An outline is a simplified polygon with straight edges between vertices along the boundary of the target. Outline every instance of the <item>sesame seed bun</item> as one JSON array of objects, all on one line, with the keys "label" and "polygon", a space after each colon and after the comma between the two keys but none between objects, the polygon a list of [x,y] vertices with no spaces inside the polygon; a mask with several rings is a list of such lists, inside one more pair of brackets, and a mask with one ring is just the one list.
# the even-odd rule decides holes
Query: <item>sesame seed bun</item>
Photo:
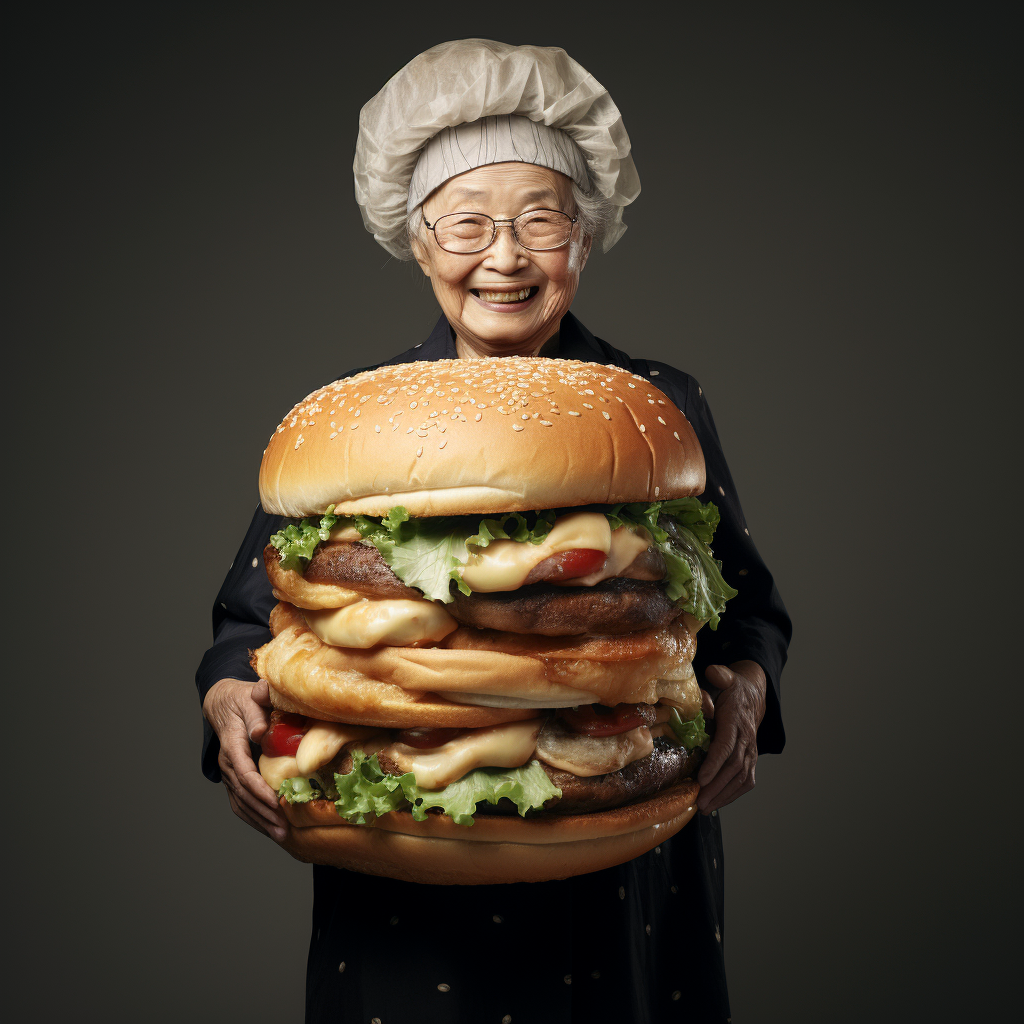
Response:
[{"label": "sesame seed bun", "polygon": [[260,469],[260,494],[264,510],[294,518],[322,513],[332,504],[338,514],[386,515],[391,507],[402,504],[412,516],[492,513],[675,498],[702,493],[706,471],[700,445],[686,418],[665,395],[645,379],[615,366],[545,358],[505,357],[495,359],[416,362],[367,371],[319,389],[293,408],[271,437]]},{"label": "sesame seed bun", "polygon": [[607,811],[576,815],[528,818],[478,815],[471,826],[458,825],[446,815],[430,814],[425,822],[416,822],[409,811],[394,811],[377,818],[372,825],[351,825],[338,816],[333,804],[324,800],[294,806],[282,800],[280,805],[291,826],[282,845],[299,860],[426,884],[486,884],[542,881],[565,878],[621,864],[648,851],[677,833],[695,813],[699,785],[688,778],[650,798]]}]

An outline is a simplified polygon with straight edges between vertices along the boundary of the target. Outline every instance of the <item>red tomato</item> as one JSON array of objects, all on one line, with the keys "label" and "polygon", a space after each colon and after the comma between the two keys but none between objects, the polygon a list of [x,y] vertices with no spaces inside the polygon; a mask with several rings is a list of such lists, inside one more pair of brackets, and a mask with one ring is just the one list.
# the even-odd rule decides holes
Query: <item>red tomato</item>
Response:
[{"label": "red tomato", "polygon": [[597,704],[561,709],[558,713],[574,731],[592,736],[606,736],[618,734],[641,726],[652,724],[656,718],[656,709],[652,704],[623,704],[612,707]]},{"label": "red tomato", "polygon": [[294,756],[303,737],[312,724],[302,715],[282,713],[276,711],[272,713],[270,727],[261,740],[261,746],[263,753],[270,757],[287,756]]},{"label": "red tomato", "polygon": [[440,728],[418,727],[400,731],[397,735],[397,741],[419,749],[426,749],[438,747],[449,741],[462,732],[463,730],[452,728]]},{"label": "red tomato", "polygon": [[585,576],[600,569],[606,561],[606,554],[596,549],[574,549],[556,554],[542,561],[532,570],[527,578],[527,583],[546,581],[561,581]]}]

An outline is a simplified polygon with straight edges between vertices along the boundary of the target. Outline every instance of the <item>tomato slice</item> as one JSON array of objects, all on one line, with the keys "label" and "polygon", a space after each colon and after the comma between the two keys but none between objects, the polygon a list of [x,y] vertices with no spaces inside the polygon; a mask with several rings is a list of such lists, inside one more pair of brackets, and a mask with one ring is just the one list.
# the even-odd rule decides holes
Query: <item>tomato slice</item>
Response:
[{"label": "tomato slice", "polygon": [[592,736],[607,736],[625,732],[643,725],[653,724],[656,719],[656,708],[649,704],[623,704],[612,707],[597,704],[561,709],[558,713],[562,718],[574,731]]},{"label": "tomato slice", "polygon": [[274,711],[271,716],[270,727],[261,740],[261,746],[263,753],[270,757],[294,756],[303,737],[311,726],[311,722],[303,716]]},{"label": "tomato slice", "polygon": [[532,569],[526,580],[527,584],[544,581],[561,581],[585,576],[597,571],[604,565],[607,556],[604,552],[594,549],[573,549],[558,553],[545,559]]},{"label": "tomato slice", "polygon": [[426,749],[438,747],[448,742],[465,730],[450,728],[417,727],[400,731],[397,735],[397,741],[418,749]]}]

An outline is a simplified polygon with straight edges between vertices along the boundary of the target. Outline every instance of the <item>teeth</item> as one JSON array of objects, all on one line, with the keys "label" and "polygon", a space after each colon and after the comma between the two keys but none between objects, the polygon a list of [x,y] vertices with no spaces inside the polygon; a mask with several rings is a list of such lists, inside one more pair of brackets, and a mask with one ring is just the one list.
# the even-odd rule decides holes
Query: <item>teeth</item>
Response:
[{"label": "teeth", "polygon": [[512,303],[521,301],[525,301],[529,297],[531,289],[527,288],[514,292],[495,292],[479,291],[479,296],[483,301],[497,303]]}]

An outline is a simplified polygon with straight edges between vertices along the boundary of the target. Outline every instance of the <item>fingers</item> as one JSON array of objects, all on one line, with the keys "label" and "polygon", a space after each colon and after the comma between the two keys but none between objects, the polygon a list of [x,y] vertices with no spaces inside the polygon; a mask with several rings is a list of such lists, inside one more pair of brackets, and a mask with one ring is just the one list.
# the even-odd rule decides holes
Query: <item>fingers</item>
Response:
[{"label": "fingers", "polygon": [[714,719],[715,712],[715,708],[713,700],[710,694],[705,690],[701,689],[702,712],[706,721]]},{"label": "fingers", "polygon": [[253,828],[264,835],[269,835],[267,829],[261,824],[238,802],[230,789],[227,792],[230,806],[235,814]]},{"label": "fingers", "polygon": [[[266,696],[266,704],[261,700],[256,700],[257,696],[263,697],[269,690],[265,681],[254,685],[251,700],[242,700],[240,709],[249,739],[254,742],[258,742],[266,732],[269,726],[269,696]],[[263,692],[259,694],[256,693],[258,687],[263,687]]]},{"label": "fingers", "polygon": [[239,727],[223,730],[220,738],[222,751],[238,781],[244,787],[254,796],[276,812],[278,805],[277,796],[258,772],[250,754],[246,733],[239,722]]},{"label": "fingers", "polygon": [[262,830],[278,841],[284,838],[288,825],[276,805],[272,808],[254,795],[244,784],[227,758],[223,758],[220,762],[223,782],[236,804],[247,812],[249,816],[259,822]]},{"label": "fingers", "polygon": [[736,673],[724,665],[716,665],[708,665],[705,671],[705,677],[708,682],[718,690],[725,690],[734,684],[738,678]]},{"label": "fingers", "polygon": [[715,735],[698,773],[697,782],[703,787],[709,785],[732,754],[736,745],[739,733],[735,722],[723,720],[718,723]]},{"label": "fingers", "polygon": [[267,682],[261,679],[257,683],[253,685],[251,693],[252,698],[259,706],[272,709],[272,705],[269,694],[269,686]]},{"label": "fingers", "polygon": [[[744,765],[743,770],[736,774],[730,783],[715,796],[709,797],[705,805],[698,804],[702,812],[708,814],[734,801],[755,787],[754,764]],[[702,790],[701,797],[705,795]]]},{"label": "fingers", "polygon": [[[716,799],[737,777],[745,775],[745,749],[743,745],[737,745],[732,751],[729,757],[715,773],[707,777],[707,783],[702,785],[698,800],[698,807],[704,813],[709,813]],[[703,765],[697,781],[705,774]]]}]

